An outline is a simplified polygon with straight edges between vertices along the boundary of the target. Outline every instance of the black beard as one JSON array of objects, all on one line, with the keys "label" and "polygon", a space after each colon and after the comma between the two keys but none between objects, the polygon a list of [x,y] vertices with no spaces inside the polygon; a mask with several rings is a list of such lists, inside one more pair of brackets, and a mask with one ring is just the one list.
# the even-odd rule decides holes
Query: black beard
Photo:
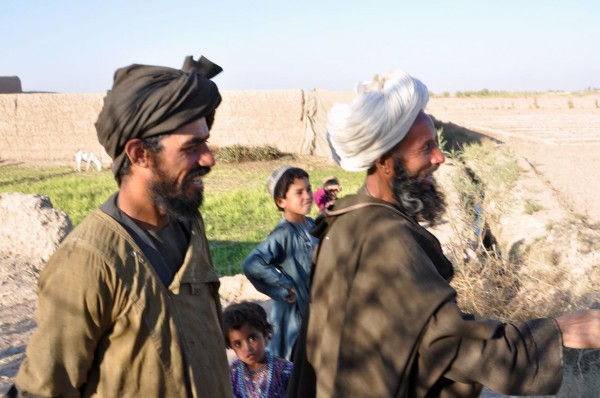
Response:
[{"label": "black beard", "polygon": [[185,195],[188,185],[192,183],[194,177],[206,175],[211,169],[207,167],[199,167],[186,176],[179,187],[177,180],[168,176],[162,169],[159,161],[154,168],[155,176],[149,187],[150,194],[156,205],[162,209],[170,217],[182,220],[193,218],[196,214],[203,201],[203,190],[198,190],[191,199]]},{"label": "black beard", "polygon": [[441,192],[437,190],[437,185],[434,180],[433,185],[425,184],[421,178],[408,176],[400,160],[394,158],[394,164],[395,176],[391,183],[392,187],[393,195],[397,205],[409,215],[415,218],[419,222],[428,222],[433,225],[439,221],[444,213],[446,208],[445,195]]}]

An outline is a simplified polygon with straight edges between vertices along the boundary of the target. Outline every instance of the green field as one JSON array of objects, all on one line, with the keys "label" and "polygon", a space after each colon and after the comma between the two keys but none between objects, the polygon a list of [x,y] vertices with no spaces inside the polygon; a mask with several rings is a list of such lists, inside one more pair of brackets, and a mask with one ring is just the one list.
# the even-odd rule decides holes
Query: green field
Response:
[{"label": "green field", "polygon": [[[253,247],[265,238],[281,217],[266,189],[266,180],[271,171],[280,164],[288,164],[304,168],[310,175],[314,191],[320,186],[324,177],[332,174],[337,176],[344,189],[341,196],[350,192],[355,192],[364,179],[364,173],[353,173],[345,172],[334,163],[317,159],[303,158],[284,158],[277,161],[234,163],[219,163],[205,179],[205,201],[201,211],[205,221],[207,233],[215,266],[221,275],[231,275],[240,273],[243,260]],[[0,192],[18,192],[45,195],[49,197],[54,207],[66,212],[75,226],[94,209],[101,205],[111,194],[117,190],[117,186],[110,171],[77,173],[70,167],[52,167],[48,168],[13,166],[1,166],[0,171]],[[317,211],[315,206],[312,216],[316,216]]]}]

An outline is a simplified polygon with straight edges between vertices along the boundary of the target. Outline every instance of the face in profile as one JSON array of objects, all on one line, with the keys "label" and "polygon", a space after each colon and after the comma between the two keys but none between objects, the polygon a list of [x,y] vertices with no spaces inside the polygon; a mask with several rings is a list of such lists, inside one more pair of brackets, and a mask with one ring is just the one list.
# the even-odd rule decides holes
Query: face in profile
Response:
[{"label": "face in profile", "polygon": [[391,184],[394,199],[397,205],[418,221],[426,221],[433,224],[439,221],[445,210],[445,199],[443,193],[438,190],[433,174],[445,160],[444,156],[438,144],[436,131],[433,122],[429,116],[421,112],[406,136],[394,149],[393,156],[394,175]]},{"label": "face in profile", "polygon": [[439,146],[437,135],[432,119],[426,114],[421,112],[406,135],[398,145],[394,152],[394,156],[401,161],[404,169],[407,175],[412,178],[420,178],[425,183],[432,182],[433,178],[432,173],[446,160]]},{"label": "face in profile", "polygon": [[161,151],[157,153],[152,153],[153,165],[153,178],[149,185],[149,190],[155,203],[169,215],[179,219],[184,219],[193,217],[202,203],[204,186],[202,178],[209,172],[215,163],[213,155],[207,145],[209,133],[206,121],[202,118],[186,125],[165,137],[161,142]]}]

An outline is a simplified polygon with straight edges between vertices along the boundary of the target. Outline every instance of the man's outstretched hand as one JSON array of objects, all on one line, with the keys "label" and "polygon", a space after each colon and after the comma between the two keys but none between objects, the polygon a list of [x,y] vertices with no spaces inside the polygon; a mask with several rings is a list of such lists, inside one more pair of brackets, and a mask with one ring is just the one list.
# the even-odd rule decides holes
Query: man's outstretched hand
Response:
[{"label": "man's outstretched hand", "polygon": [[584,310],[568,313],[556,318],[556,320],[562,333],[563,343],[564,347],[579,349],[600,348],[600,310],[594,309],[589,310]]}]

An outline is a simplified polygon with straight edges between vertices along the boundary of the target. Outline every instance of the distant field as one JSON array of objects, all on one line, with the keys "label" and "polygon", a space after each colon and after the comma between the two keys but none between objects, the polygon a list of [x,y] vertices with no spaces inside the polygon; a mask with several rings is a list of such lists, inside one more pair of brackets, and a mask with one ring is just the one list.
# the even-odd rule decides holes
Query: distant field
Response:
[{"label": "distant field", "polygon": [[450,98],[439,97],[431,99],[426,111],[442,122],[449,122],[483,134],[509,145],[513,151],[526,159],[573,212],[588,217],[592,224],[600,225],[600,203],[597,199],[597,195],[600,190],[600,179],[592,177],[594,170],[600,170],[600,91],[577,93],[553,93],[518,95],[501,97],[495,96],[482,97]]},{"label": "distant field", "polygon": [[442,121],[450,121],[461,126],[487,134],[502,141],[516,141],[537,142],[552,145],[572,145],[591,144],[600,146],[600,93],[591,92],[574,94],[556,93],[534,94],[525,96],[449,98],[432,98],[426,110]]}]

